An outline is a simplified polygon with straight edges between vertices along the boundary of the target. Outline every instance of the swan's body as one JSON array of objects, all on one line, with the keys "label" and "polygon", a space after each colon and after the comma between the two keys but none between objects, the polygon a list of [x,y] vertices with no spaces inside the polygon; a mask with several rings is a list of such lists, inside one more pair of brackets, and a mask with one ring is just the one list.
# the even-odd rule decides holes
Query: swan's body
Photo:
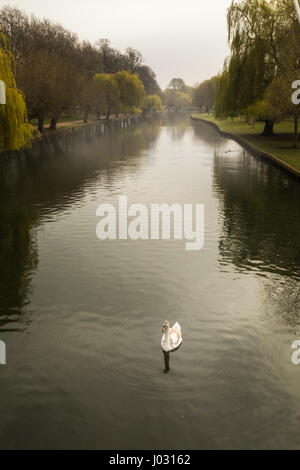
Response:
[{"label": "swan's body", "polygon": [[170,352],[178,348],[182,342],[182,337],[181,328],[178,322],[175,323],[171,329],[170,325],[168,321],[166,321],[163,326],[163,334],[161,342],[162,349],[166,352]]}]

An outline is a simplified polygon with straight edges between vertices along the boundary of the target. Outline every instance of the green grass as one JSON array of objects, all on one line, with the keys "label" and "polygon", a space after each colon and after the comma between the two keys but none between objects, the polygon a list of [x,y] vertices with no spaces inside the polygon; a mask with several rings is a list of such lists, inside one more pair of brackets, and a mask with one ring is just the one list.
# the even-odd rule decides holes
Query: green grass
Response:
[{"label": "green grass", "polygon": [[209,121],[215,123],[221,131],[230,133],[241,137],[248,142],[262,151],[270,154],[289,164],[297,170],[300,171],[300,149],[296,149],[292,148],[293,136],[293,121],[286,121],[275,123],[274,130],[276,135],[272,137],[261,136],[265,124],[261,122],[256,122],[253,128],[246,123],[245,119],[239,118],[221,120],[216,118],[211,114],[193,114],[192,117]]},{"label": "green grass", "polygon": [[[68,122],[72,121],[83,120],[83,113],[77,113],[73,114],[64,114],[64,115],[59,117],[58,119],[58,123]],[[50,117],[46,117],[45,120],[45,125],[49,125],[51,121],[51,119]],[[90,116],[91,118],[91,113]]]},{"label": "green grass", "polygon": [[[60,116],[58,119],[58,123],[60,123],[76,121],[82,120],[83,122],[83,113],[75,113],[73,114],[65,114],[64,116]],[[51,117],[45,117],[44,124],[46,127],[50,125],[51,119]],[[90,113],[89,116],[89,120],[93,120],[96,119],[96,114],[94,113]],[[34,125],[36,124],[36,120],[34,119],[30,122]]]}]

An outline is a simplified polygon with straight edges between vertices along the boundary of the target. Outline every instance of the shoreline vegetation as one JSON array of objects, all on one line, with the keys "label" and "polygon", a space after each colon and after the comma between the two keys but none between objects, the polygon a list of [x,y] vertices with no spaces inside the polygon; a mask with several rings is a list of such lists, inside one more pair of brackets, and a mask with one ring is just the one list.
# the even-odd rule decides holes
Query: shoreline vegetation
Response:
[{"label": "shoreline vegetation", "polygon": [[[150,114],[162,109],[161,92],[154,71],[146,64],[140,51],[128,46],[124,53],[112,47],[108,39],[100,38],[93,44],[87,41],[81,41],[76,34],[60,25],[45,19],[39,19],[16,8],[5,6],[0,9],[0,79],[4,81],[6,89],[6,103],[0,106],[0,150],[13,151],[31,147],[31,142],[37,140],[44,133],[45,125],[50,122],[50,131],[56,131],[59,121],[66,121],[65,116],[82,115],[83,124],[76,123],[77,128],[89,123],[90,117],[96,115],[98,122],[103,115],[107,121],[112,116],[137,115],[141,113]],[[58,128],[74,125],[69,122]]]},{"label": "shoreline vegetation", "polygon": [[227,12],[229,55],[224,62],[223,68],[218,74],[203,82],[190,86],[180,77],[172,79],[165,90],[160,89],[155,72],[146,64],[140,51],[129,47],[123,52],[113,47],[108,39],[100,38],[93,44],[87,41],[81,41],[75,33],[46,19],[39,19],[16,8],[5,6],[0,9],[0,79],[5,82],[7,93],[7,103],[0,106],[0,151],[7,151],[28,148],[43,135],[48,135],[92,127],[98,122],[123,119],[129,116],[148,116],[162,109],[173,110],[188,110],[192,108],[199,110],[194,116],[218,127],[221,132],[231,136],[258,155],[266,156],[298,176],[300,171],[299,132],[300,106],[300,80],[296,80],[300,72],[300,27],[292,0],[278,0],[270,2],[263,0],[233,0]]},{"label": "shoreline vegetation", "polygon": [[223,69],[216,75],[198,85],[195,90],[194,101],[199,113],[194,116],[216,126],[222,134],[232,138],[256,155],[270,160],[299,177],[300,165],[299,136],[300,102],[300,27],[293,1],[287,0],[266,1],[262,0],[233,0],[227,11],[227,20],[229,55],[225,58]]},{"label": "shoreline vegetation", "polygon": [[96,119],[90,118],[86,124],[81,120],[66,121],[57,126],[56,130],[52,130],[48,124],[43,133],[35,133],[31,146],[17,150],[8,150],[2,151],[0,156],[4,161],[11,158],[22,159],[24,156],[29,155],[40,158],[45,154],[51,154],[59,151],[68,153],[71,150],[76,148],[83,141],[89,141],[96,140],[101,137],[107,137],[112,136],[112,132],[117,129],[125,130],[136,127],[139,123],[151,119],[152,115],[142,113],[122,115],[116,116],[112,115],[110,119]]},{"label": "shoreline vegetation", "polygon": [[[67,132],[71,132],[92,127],[96,125],[101,125],[114,122],[122,122],[134,120],[138,119],[142,116],[146,117],[147,115],[141,112],[140,113],[130,114],[125,115],[121,114],[119,116],[115,115],[111,115],[109,120],[104,116],[99,117],[101,118],[92,117],[86,122],[81,118],[72,119],[72,116],[65,121],[58,122],[55,129],[51,129],[51,123],[46,121],[46,125],[44,128],[44,132],[36,136],[36,140],[40,140],[44,137],[46,137]],[[37,125],[33,126],[37,129]]]},{"label": "shoreline vegetation", "polygon": [[213,114],[199,113],[191,115],[191,119],[200,121],[213,126],[225,137],[231,138],[239,143],[255,155],[271,160],[276,164],[280,166],[298,178],[300,178],[300,166],[299,149],[292,148],[290,142],[293,131],[293,122],[286,121],[275,123],[274,127],[275,135],[271,136],[266,136],[262,135],[264,126],[264,122],[255,122],[248,124],[243,118],[225,119],[216,119]]}]

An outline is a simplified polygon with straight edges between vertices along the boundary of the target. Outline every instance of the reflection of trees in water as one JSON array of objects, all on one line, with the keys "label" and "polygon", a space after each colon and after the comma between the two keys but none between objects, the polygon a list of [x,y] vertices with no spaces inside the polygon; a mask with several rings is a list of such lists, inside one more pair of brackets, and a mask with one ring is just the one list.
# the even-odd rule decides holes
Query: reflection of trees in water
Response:
[{"label": "reflection of trees in water", "polygon": [[115,173],[122,179],[122,170],[126,174],[136,171],[140,164],[140,156],[144,150],[152,147],[158,138],[160,130],[160,120],[148,120],[137,126],[121,129],[107,126],[104,134],[100,138],[88,139],[83,135],[73,135],[64,144],[64,151],[56,141],[43,142],[25,155],[13,155],[6,159],[0,159],[0,261],[1,265],[0,278],[0,329],[8,328],[8,323],[15,324],[25,320],[26,306],[29,301],[31,279],[38,262],[38,249],[35,236],[35,230],[37,226],[47,214],[52,213],[56,215],[81,198],[87,187],[90,188],[100,175],[104,184],[109,185]]},{"label": "reflection of trees in water", "polygon": [[190,123],[190,118],[188,114],[184,112],[169,112],[166,120],[164,123],[166,127],[166,131],[169,137],[174,141],[179,141],[183,139]]},{"label": "reflection of trees in water", "polygon": [[108,184],[116,173],[121,179],[123,171],[126,175],[136,172],[140,164],[140,157],[144,150],[152,148],[157,140],[160,130],[159,120],[147,120],[140,125],[123,129],[116,127],[113,123],[106,125],[104,134],[98,138],[88,139],[83,133],[72,136],[67,136],[70,145],[64,143],[64,147],[68,147],[67,151],[58,149],[51,141],[43,153],[38,159],[29,157],[26,163],[25,176],[30,173],[30,184],[27,188],[32,195],[33,204],[38,203],[43,206],[44,215],[48,207],[51,212],[60,209],[64,210],[69,204],[73,204],[74,198],[79,199],[84,192],[97,180],[100,174],[103,179],[104,184]]},{"label": "reflection of trees in water", "polygon": [[101,136],[101,146],[98,141],[93,140],[91,143],[103,157],[108,157],[108,159],[118,160],[122,157],[134,157],[141,154],[145,149],[150,150],[155,144],[159,135],[161,120],[154,118],[150,120],[146,120],[141,124],[137,126],[124,128],[121,130],[112,123],[107,125],[107,129],[103,136]]},{"label": "reflection of trees in water", "polygon": [[281,277],[277,282],[270,285],[265,284],[266,302],[268,311],[271,311],[273,317],[282,320],[290,326],[295,334],[300,332],[300,283],[295,279],[288,277]]},{"label": "reflection of trees in water", "polygon": [[0,275],[0,329],[3,331],[5,325],[5,329],[14,329],[16,324],[25,320],[24,313],[30,291],[30,282],[32,274],[38,263],[37,247],[33,228],[37,222],[37,218],[36,214],[25,209],[10,206],[9,208],[5,207],[0,211],[0,262],[1,266]]},{"label": "reflection of trees in water", "polygon": [[298,182],[288,178],[276,169],[246,153],[241,149],[240,153],[215,154],[213,175],[215,190],[220,202],[220,214],[222,218],[222,225],[221,237],[219,246],[222,264],[232,263],[237,267],[241,269],[247,268],[263,272],[274,272],[296,276],[300,276],[300,246],[299,242],[300,224],[300,187]]},{"label": "reflection of trees in water", "polygon": [[199,141],[201,141],[208,144],[212,147],[216,149],[220,149],[228,144],[228,140],[223,138],[215,128],[210,125],[205,123],[201,121],[191,120],[191,124],[193,129],[194,138]]},{"label": "reflection of trees in water", "polygon": [[284,321],[295,330],[299,328],[300,306],[300,245],[299,241],[300,227],[300,184],[288,177],[270,165],[252,156],[233,141],[221,137],[215,129],[203,123],[192,121],[195,138],[215,148],[213,175],[214,191],[219,201],[219,217],[221,225],[221,232],[219,244],[220,264],[225,269],[232,266],[243,272],[252,272],[269,278],[263,281],[266,308],[265,314]]}]

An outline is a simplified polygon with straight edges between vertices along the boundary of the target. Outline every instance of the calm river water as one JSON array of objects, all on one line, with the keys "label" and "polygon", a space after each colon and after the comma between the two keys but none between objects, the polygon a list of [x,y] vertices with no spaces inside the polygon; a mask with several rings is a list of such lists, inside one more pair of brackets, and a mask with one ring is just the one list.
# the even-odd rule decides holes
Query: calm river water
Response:
[{"label": "calm river water", "polygon": [[[7,346],[7,366],[0,366],[0,448],[72,448],[127,449],[300,448],[300,367],[291,363],[292,342],[300,337],[300,185],[271,166],[252,157],[234,142],[220,137],[216,131],[205,124],[192,122],[186,114],[166,115],[125,129],[113,129],[93,141],[77,142],[68,152],[45,147],[44,154],[0,163],[0,338]],[[99,241],[96,236],[96,208],[101,203],[117,204],[119,195],[128,195],[128,203],[205,203],[205,245],[202,251],[185,251],[183,241]],[[183,330],[183,346],[170,357],[170,372],[166,375],[160,346],[162,321],[179,322]]]}]

